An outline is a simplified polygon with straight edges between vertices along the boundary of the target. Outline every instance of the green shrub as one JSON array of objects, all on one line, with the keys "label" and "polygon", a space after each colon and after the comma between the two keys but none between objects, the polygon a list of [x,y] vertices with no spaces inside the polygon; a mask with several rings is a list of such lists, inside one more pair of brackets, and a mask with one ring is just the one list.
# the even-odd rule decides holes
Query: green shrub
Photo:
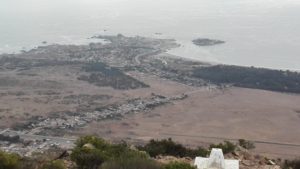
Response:
[{"label": "green shrub", "polygon": [[115,159],[130,158],[139,158],[146,159],[150,159],[150,156],[145,152],[133,150],[129,150],[128,148],[128,150],[123,152],[123,153],[118,156],[114,156],[113,158]]},{"label": "green shrub", "polygon": [[101,169],[161,169],[161,168],[160,164],[159,164],[153,160],[147,158],[135,157],[127,158],[129,157],[121,157],[123,158],[114,159],[104,163],[101,167]]},{"label": "green shrub", "polygon": [[108,159],[108,152],[106,151],[109,147],[111,145],[104,140],[103,139],[92,136],[86,136],[78,139],[75,144],[75,148],[73,150],[71,154],[71,160],[75,162],[77,166],[83,169],[92,169],[96,168]]},{"label": "green shrub", "polygon": [[242,139],[239,139],[239,146],[240,146],[246,149],[254,149],[255,147],[254,143],[253,142]]},{"label": "green shrub", "polygon": [[85,169],[92,169],[96,168],[102,164],[104,162],[109,159],[108,155],[107,154],[104,150],[98,149],[88,149],[84,147],[83,148],[77,147],[72,151],[71,158],[71,160],[75,162],[80,168]]},{"label": "green shrub", "polygon": [[75,142],[75,146],[78,147],[82,147],[87,144],[92,144],[95,148],[100,149],[105,149],[109,147],[111,145],[108,142],[101,138],[100,138],[93,136],[83,136],[85,137],[81,137]]},{"label": "green shrub", "polygon": [[191,166],[190,164],[182,162],[172,162],[164,166],[164,169],[196,169],[196,168],[195,166]]},{"label": "green shrub", "polygon": [[199,156],[201,157],[205,157],[209,154],[209,150],[205,148],[201,147],[196,148],[198,149],[187,149],[186,157],[194,158]]},{"label": "green shrub", "polygon": [[158,155],[167,155],[178,156],[183,157],[186,153],[186,148],[184,147],[180,144],[175,143],[171,138],[167,139],[164,139],[160,141],[156,140],[150,140],[150,142],[143,147],[141,149],[147,152],[148,152],[151,157],[154,157]]},{"label": "green shrub", "polygon": [[215,148],[223,149],[222,150],[224,154],[230,153],[234,151],[235,151],[236,147],[236,145],[231,142],[227,141],[223,142],[225,143],[221,143],[214,145],[216,144],[211,144],[210,147],[210,149]]},{"label": "green shrub", "polygon": [[133,150],[127,149],[122,152],[113,156],[111,156],[110,160],[109,160],[101,165],[101,169],[160,169],[158,164],[155,161],[151,160],[148,154],[144,152]]},{"label": "green shrub", "polygon": [[66,169],[66,168],[63,161],[61,160],[54,160],[56,161],[52,161],[47,163],[43,165],[42,169]]},{"label": "green shrub", "polygon": [[105,162],[122,158],[135,158],[137,157],[146,159],[149,158],[148,154],[138,151],[130,149],[126,143],[120,144],[111,144],[100,138],[95,137],[91,136],[87,136],[78,139],[75,144],[76,145],[71,154],[71,160],[75,162],[77,166],[83,169],[90,169],[99,168],[100,165]]},{"label": "green shrub", "polygon": [[[61,169],[64,164],[62,160],[54,160],[52,159],[57,159],[57,157],[61,155],[61,149],[51,148],[52,149],[47,149],[47,151],[41,152],[33,152],[30,157],[22,157],[21,161],[21,165],[20,169],[46,169],[50,168],[57,169]],[[62,168],[64,169],[66,167]]]},{"label": "green shrub", "polygon": [[18,169],[20,166],[20,157],[18,155],[14,154],[7,153],[0,150],[0,169]]},{"label": "green shrub", "polygon": [[169,139],[157,140],[150,140],[150,142],[144,146],[139,147],[139,149],[148,152],[151,157],[155,157],[159,155],[169,155],[179,157],[189,157],[193,158],[197,156],[206,156],[208,153],[209,152],[205,149],[201,147],[200,147],[197,149],[192,149],[184,147],[182,144],[175,143],[170,137]]}]

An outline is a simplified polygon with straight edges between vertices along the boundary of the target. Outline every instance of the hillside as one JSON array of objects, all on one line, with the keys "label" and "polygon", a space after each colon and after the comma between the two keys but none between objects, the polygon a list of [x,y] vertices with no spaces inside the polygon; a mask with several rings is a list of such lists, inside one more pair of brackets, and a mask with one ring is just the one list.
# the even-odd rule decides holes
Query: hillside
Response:
[{"label": "hillside", "polygon": [[299,161],[282,161],[281,159],[273,160],[266,158],[266,157],[251,153],[248,149],[254,148],[253,147],[252,143],[242,140],[237,144],[226,142],[214,145],[210,145],[209,149],[201,147],[194,149],[188,148],[178,143],[174,142],[170,139],[166,140],[152,140],[145,145],[136,147],[123,142],[119,143],[111,143],[99,138],[91,136],[87,136],[78,139],[75,144],[74,148],[67,150],[59,149],[54,147],[41,153],[33,154],[28,157],[20,156],[16,154],[5,153],[0,151],[0,168],[3,169],[51,169],[107,169],[152,169],[195,169],[194,164],[194,158],[197,156],[207,157],[209,154],[210,149],[216,147],[222,149],[225,154],[225,159],[234,159],[239,160],[240,169],[248,169],[252,168],[263,169],[281,169],[290,168],[297,169],[299,166]]}]

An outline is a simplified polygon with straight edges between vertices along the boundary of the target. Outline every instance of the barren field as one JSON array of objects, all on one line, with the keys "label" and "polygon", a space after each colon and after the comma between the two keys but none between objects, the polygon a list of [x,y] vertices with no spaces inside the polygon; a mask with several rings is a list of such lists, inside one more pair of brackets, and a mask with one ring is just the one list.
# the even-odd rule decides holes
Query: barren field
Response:
[{"label": "barren field", "polygon": [[94,123],[85,128],[80,132],[95,134],[113,139],[125,139],[129,141],[138,142],[146,141],[152,138],[166,138],[171,137],[178,141],[192,146],[203,145],[207,145],[212,142],[219,142],[223,140],[230,140],[235,141],[242,138],[255,141],[257,149],[253,151],[272,156],[282,156],[294,157],[300,155],[300,116],[299,112],[300,108],[300,95],[287,94],[253,89],[235,88],[228,88],[223,90],[206,87],[198,87],[192,88],[167,81],[158,81],[150,78],[148,84],[154,88],[154,91],[163,91],[167,88],[170,93],[179,91],[188,93],[188,98],[155,109],[150,112],[131,115],[127,116],[121,120],[112,120]]}]

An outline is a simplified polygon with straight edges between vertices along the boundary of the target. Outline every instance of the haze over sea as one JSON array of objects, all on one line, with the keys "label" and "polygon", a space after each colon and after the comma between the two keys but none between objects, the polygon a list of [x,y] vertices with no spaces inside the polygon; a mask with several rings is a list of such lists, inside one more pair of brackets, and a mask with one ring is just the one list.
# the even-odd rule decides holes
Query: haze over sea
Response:
[{"label": "haze over sea", "polygon": [[[40,45],[46,40],[49,44],[55,43],[68,44],[82,44],[90,42],[87,38],[97,34],[114,34],[121,33],[128,36],[136,35],[159,38],[174,38],[183,46],[168,52],[176,55],[208,62],[252,66],[282,69],[300,70],[300,0],[0,0],[0,53],[8,53],[17,52],[23,49],[27,50]],[[207,38],[225,40],[226,44],[208,47],[200,47],[193,45],[191,41],[196,38]]]}]

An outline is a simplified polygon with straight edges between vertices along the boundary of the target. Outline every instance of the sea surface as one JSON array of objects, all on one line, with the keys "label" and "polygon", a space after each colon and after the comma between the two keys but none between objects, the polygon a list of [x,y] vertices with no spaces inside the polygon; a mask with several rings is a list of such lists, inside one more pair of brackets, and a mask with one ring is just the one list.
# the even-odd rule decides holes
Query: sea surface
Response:
[{"label": "sea surface", "polygon": [[[183,57],[207,62],[283,69],[300,70],[300,0],[0,0],[0,53],[12,53],[30,49],[42,45],[45,40],[49,44],[57,43],[62,44],[86,44],[92,41],[89,37],[99,34],[116,34],[121,33],[128,36],[136,35],[159,38],[174,38],[182,46],[168,52]],[[196,38],[207,38],[225,40],[226,44],[207,47],[195,46],[191,41]]]}]

